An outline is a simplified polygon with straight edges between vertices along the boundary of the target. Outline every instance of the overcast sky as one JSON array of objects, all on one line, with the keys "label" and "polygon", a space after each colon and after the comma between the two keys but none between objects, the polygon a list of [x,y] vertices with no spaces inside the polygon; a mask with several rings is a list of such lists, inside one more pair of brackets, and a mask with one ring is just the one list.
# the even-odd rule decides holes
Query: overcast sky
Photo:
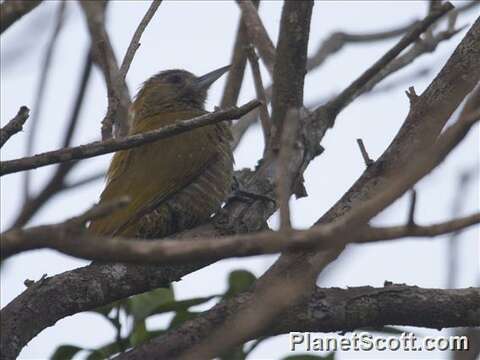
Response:
[{"label": "overcast sky", "polygon": [[[404,90],[413,84],[418,94],[424,90],[465,34],[465,30],[442,44],[434,54],[424,55],[411,66],[385,81],[385,84],[424,68],[431,69],[428,75],[387,92],[361,98],[342,112],[322,143],[326,151],[310,165],[305,174],[305,184],[310,196],[292,203],[294,226],[308,228],[330,207],[334,204],[364,170],[364,165],[356,143],[356,138],[362,138],[372,159],[379,157],[401,126],[410,106]],[[135,93],[143,81],[163,69],[182,68],[199,75],[229,63],[240,11],[233,1],[164,1],[143,36],[141,44],[127,77],[131,93]],[[448,249],[446,237],[433,240],[410,239],[372,245],[350,246],[319,282],[324,286],[382,286],[385,280],[433,288],[446,287]],[[43,55],[54,24],[57,1],[48,1],[1,35],[1,126],[15,115],[20,105],[32,106]],[[84,19],[76,2],[68,2],[65,25],[59,37],[35,143],[35,152],[55,149],[59,147],[78,84],[82,65],[89,43]],[[475,176],[469,187],[462,189],[465,202],[461,214],[470,214],[479,210],[479,131],[477,126],[443,164],[417,186],[417,222],[423,224],[447,220],[451,215],[452,204],[457,194],[457,182],[461,172],[473,169]],[[427,5],[422,1],[391,2],[333,1],[316,3],[313,11],[309,49],[310,55],[332,31],[366,32],[382,30],[402,25],[424,16]],[[307,75],[305,83],[305,104],[311,105],[341,90],[392,46],[396,39],[364,45],[351,45],[330,59],[317,71]],[[98,315],[86,313],[63,319],[31,341],[21,354],[21,359],[46,358],[60,344],[73,344],[94,348],[112,340],[114,333],[110,325]],[[36,280],[46,273],[50,276],[89,263],[47,250],[20,254],[5,264],[1,276],[1,306],[5,305],[24,290],[24,279]],[[246,268],[260,276],[277,256],[260,256],[251,258],[225,260],[189,275],[174,286],[179,299],[222,293],[225,289],[228,274],[232,269]],[[103,187],[103,181],[61,194],[43,208],[29,225],[57,222],[80,213],[96,202]],[[108,29],[117,57],[123,57],[132,35],[150,3],[141,1],[113,1],[108,11]],[[99,139],[100,123],[106,109],[106,94],[102,75],[95,69],[74,141],[75,145]],[[479,278],[479,231],[477,227],[466,230],[458,241],[460,246],[458,287],[474,286]],[[5,230],[15,217],[22,201],[21,173],[1,178],[1,227]],[[249,130],[235,154],[236,169],[254,166],[262,151],[262,137],[258,126]],[[263,342],[252,354],[252,359],[277,359],[290,354],[287,335]],[[276,42],[281,11],[281,1],[264,1],[261,6],[260,14],[272,39]],[[339,353],[338,359],[363,358],[446,358],[446,353],[351,353]],[[407,215],[408,199],[402,198],[373,220],[377,224],[403,224]],[[27,122],[26,130],[12,138],[2,150],[2,160],[23,156],[29,127]],[[84,161],[71,175],[72,180],[107,168],[110,154]],[[221,78],[211,89],[207,106],[210,111],[219,103],[225,79]],[[52,166],[33,171],[33,189],[39,190],[51,174]],[[254,97],[254,88],[248,68],[240,99],[242,104]],[[460,18],[459,25],[472,24],[478,14],[478,8]],[[165,324],[169,317],[162,316],[149,320],[148,327],[153,329]],[[445,335],[449,332],[414,328],[416,334]],[[262,69],[265,84],[269,82],[268,73]]]}]

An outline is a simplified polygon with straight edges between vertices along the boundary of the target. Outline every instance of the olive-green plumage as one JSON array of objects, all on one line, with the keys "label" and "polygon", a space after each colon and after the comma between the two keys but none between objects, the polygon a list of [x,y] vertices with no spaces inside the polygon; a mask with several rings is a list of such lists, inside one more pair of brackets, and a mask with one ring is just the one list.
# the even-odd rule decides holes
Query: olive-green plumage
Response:
[{"label": "olive-green plumage", "polygon": [[[164,139],[139,147],[118,152],[114,155],[107,174],[107,183],[99,202],[109,201],[124,195],[130,196],[129,204],[111,215],[92,222],[89,227],[90,231],[103,235],[116,235],[128,237],[154,238],[163,237],[195,226],[207,220],[220,206],[227,196],[231,186],[233,166],[233,158],[229,143],[231,137],[229,129],[224,123],[199,128],[174,137]],[[206,113],[204,106],[207,88],[229,68],[225,67],[198,78],[184,70],[171,70],[162,72],[146,81],[133,104],[131,111],[132,118],[130,134],[135,134],[152,130]]]}]

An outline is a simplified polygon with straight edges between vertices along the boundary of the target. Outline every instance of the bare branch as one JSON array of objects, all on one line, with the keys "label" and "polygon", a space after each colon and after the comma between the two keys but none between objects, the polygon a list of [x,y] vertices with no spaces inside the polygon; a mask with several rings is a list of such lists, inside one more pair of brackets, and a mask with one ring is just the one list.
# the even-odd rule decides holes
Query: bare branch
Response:
[{"label": "bare branch", "polygon": [[259,16],[257,9],[251,0],[236,0],[242,12],[243,20],[246,26],[246,30],[249,38],[258,50],[261,58],[267,69],[272,76],[275,60],[275,48]]},{"label": "bare branch", "polygon": [[149,8],[146,13],[142,19],[135,32],[129,45],[119,71],[120,75],[124,80],[125,78],[135,54],[140,45],[140,39],[144,31],[153,17],[158,8],[162,2],[162,0],[153,0]]},{"label": "bare branch", "polygon": [[23,126],[27,120],[29,116],[29,108],[25,106],[21,106],[15,117],[10,120],[4,127],[0,129],[0,148],[9,140],[11,136],[23,130]]},{"label": "bare branch", "polygon": [[[63,26],[66,2],[62,2],[58,4],[58,12],[56,16],[56,22],[51,37],[48,42],[42,64],[42,67],[38,84],[36,90],[35,99],[33,108],[34,110],[31,118],[30,127],[28,133],[28,138],[26,144],[26,149],[25,156],[31,156],[33,153],[35,136],[37,133],[37,128],[41,113],[44,97],[46,92],[45,90],[49,73],[50,75],[51,64],[58,36]],[[26,171],[24,174],[23,180],[24,202],[28,201],[30,197],[30,172]]]},{"label": "bare branch", "polygon": [[135,147],[186,132],[202,126],[210,125],[222,121],[236,119],[252,110],[260,105],[260,102],[253,100],[238,108],[234,107],[225,110],[207,114],[171,125],[166,126],[152,131],[134,135],[119,139],[111,139],[104,141],[97,141],[84,145],[47,152],[30,157],[7,161],[0,162],[1,168],[0,175],[3,175],[53,164],[57,163],[61,163],[73,160],[79,160]]},{"label": "bare branch", "polygon": [[[2,310],[2,349],[13,357],[19,352],[20,348],[43,329],[66,316],[83,311],[178,280],[182,276],[205,265],[205,263],[196,263],[183,266],[143,267],[118,264],[105,264],[78,269],[46,279],[42,286],[28,289]],[[327,222],[340,218],[364,200],[370,198],[379,191],[389,186],[393,167],[403,164],[404,157],[411,158],[410,149],[405,146],[407,140],[417,142],[412,151],[419,154],[431,145],[452,113],[478,80],[480,70],[479,61],[479,27],[478,20],[459,45],[445,67],[421,97],[423,98],[411,112],[399,134],[379,161],[372,165],[343,197],[320,221]],[[230,231],[255,231],[264,226],[264,221],[276,209],[273,203],[257,199],[251,204],[230,201],[225,212],[237,220],[233,221],[226,217],[226,223]],[[270,272],[268,276],[288,276],[290,271],[305,272],[309,277],[333,258],[331,252],[318,254],[310,252],[310,256],[296,252],[290,257],[284,255]],[[275,159],[266,159],[251,177],[248,190],[261,189],[260,193],[274,196],[269,185],[276,166]],[[312,158],[300,148],[296,150],[290,167],[303,170]],[[322,137],[310,121],[305,141],[316,144]],[[212,237],[219,233],[209,224],[196,229],[191,233]],[[195,342],[204,337],[204,333],[196,333],[195,337],[185,336],[181,337]],[[236,303],[227,303],[224,308],[227,312],[236,310]],[[32,323],[32,314],[25,312],[25,308],[35,309],[36,320]],[[205,320],[201,315],[198,319],[188,322],[192,327]],[[165,347],[172,346],[172,342],[162,342]],[[211,328],[204,326],[200,327],[211,333]],[[52,299],[56,300],[56,307],[51,307]],[[72,295],[68,298],[64,297],[65,292]],[[19,339],[14,343],[10,342],[12,338]],[[181,326],[178,331],[186,331]],[[220,314],[214,311],[213,316]],[[81,298],[81,302],[74,300]]]},{"label": "bare branch", "polygon": [[[58,167],[46,185],[34,196],[29,198],[23,205],[13,224],[13,227],[21,227],[28,223],[28,222],[47,201],[60,192],[63,188],[65,179],[76,163],[72,162],[70,163],[65,163]],[[92,66],[92,60],[90,54],[88,54],[84,64],[78,91],[70,118],[68,122],[68,126],[62,143],[62,147],[68,147],[72,141],[73,135],[77,125],[80,111],[83,104],[87,85],[90,77]]]},{"label": "bare branch", "polygon": [[110,139],[113,135],[113,130],[115,130],[115,135],[124,136],[128,133],[128,111],[130,104],[130,95],[125,80],[121,75],[113,49],[105,27],[105,8],[108,3],[93,1],[83,1],[80,2],[84,12],[91,38],[92,46],[92,54],[95,61],[102,70],[107,85],[108,101],[108,107],[106,116],[102,121],[102,139]]},{"label": "bare branch", "polygon": [[335,98],[327,104],[328,110],[330,112],[335,116],[355,97],[358,91],[383,69],[408,46],[418,39],[417,38],[437,20],[443,16],[446,13],[454,8],[452,4],[448,2],[440,6],[440,7],[410,29],[408,33],[391,49],[380,59]]},{"label": "bare branch", "polygon": [[106,215],[127,203],[128,199],[121,198],[116,202],[96,206],[79,216],[58,224],[40,226],[27,229],[15,229],[2,233],[1,248],[2,260],[24,251],[45,248],[55,249],[68,255],[96,261],[121,262],[144,264],[186,264],[190,262],[218,260],[233,257],[241,257],[282,252],[286,250],[295,250],[310,249],[323,250],[350,243],[366,243],[414,237],[433,237],[462,230],[466,228],[480,223],[480,213],[474,214],[445,222],[426,226],[410,225],[387,227],[367,227],[345,241],[337,227],[328,224],[315,226],[308,230],[290,230],[287,237],[282,231],[275,232],[270,231],[246,235],[229,236],[217,238],[187,238],[180,240],[166,240],[156,241],[135,239],[100,237],[92,236],[89,232],[70,231],[72,223],[76,226],[94,218]]},{"label": "bare branch", "polygon": [[280,143],[282,129],[287,112],[290,108],[299,109],[303,107],[303,92],[306,69],[307,50],[310,30],[310,23],[313,5],[313,1],[303,1],[299,2],[291,1],[286,1],[283,7],[280,28],[275,67],[273,77],[272,106],[272,116],[271,114],[272,126],[271,130],[272,136],[272,146],[277,148]]},{"label": "bare branch", "polygon": [[246,132],[247,132],[252,125],[256,124],[257,120],[259,117],[259,113],[258,109],[242,117],[231,126],[231,130],[233,139],[231,142],[232,151],[237,148]]},{"label": "bare branch", "polygon": [[75,188],[89,184],[96,181],[104,179],[106,175],[103,171],[89,176],[87,176],[79,180],[68,182],[64,184],[61,190],[62,191],[75,189]]},{"label": "bare branch", "polygon": [[[234,46],[231,63],[231,66],[228,72],[220,107],[225,108],[231,106],[236,106],[244,76],[245,68],[247,60],[246,48],[249,42],[246,30],[246,26],[242,14],[240,21]],[[260,0],[254,0],[252,3],[257,10],[260,3]]]},{"label": "bare branch", "polygon": [[18,20],[36,7],[40,4],[42,0],[4,0],[0,5],[0,33],[2,33]]},{"label": "bare branch", "polygon": [[263,132],[264,143],[265,145],[265,150],[269,147],[270,137],[270,132],[271,122],[267,106],[267,100],[260,71],[258,62],[258,58],[253,47],[249,47],[247,51],[248,57],[252,71],[252,75],[253,75],[257,99],[262,102],[259,109],[259,114]]},{"label": "bare branch", "polygon": [[[376,328],[388,325],[416,326],[437,329],[464,326],[478,326],[480,323],[477,314],[480,297],[480,288],[452,289],[426,289],[413,286],[399,285],[388,283],[384,288],[375,288],[371,286],[342,288],[316,288],[298,304],[290,307],[272,322],[268,329],[250,336],[246,341],[259,336],[270,336],[292,332],[334,332],[372,327]],[[121,360],[139,360],[151,358],[177,358],[184,350],[192,347],[200,338],[212,333],[216,325],[225,321],[231,314],[228,309],[250,303],[254,294],[247,292],[230,301],[219,304],[207,312],[201,327],[191,322],[132,350],[117,356]],[[183,336],[186,332],[196,336]]]},{"label": "bare branch", "polygon": [[411,192],[410,203],[408,215],[408,220],[407,222],[408,226],[415,226],[415,212],[416,206],[417,194],[415,189],[412,189]]},{"label": "bare branch", "polygon": [[289,201],[292,187],[292,181],[295,174],[289,171],[288,164],[293,153],[295,144],[296,134],[298,130],[300,119],[300,113],[299,109],[291,109],[287,114],[283,127],[279,153],[278,157],[277,176],[277,197],[279,202],[280,220],[280,229],[287,237],[291,226]]},{"label": "bare branch", "polygon": [[375,162],[369,157],[369,156],[362,139],[358,138],[357,141],[361,154],[367,168]]}]

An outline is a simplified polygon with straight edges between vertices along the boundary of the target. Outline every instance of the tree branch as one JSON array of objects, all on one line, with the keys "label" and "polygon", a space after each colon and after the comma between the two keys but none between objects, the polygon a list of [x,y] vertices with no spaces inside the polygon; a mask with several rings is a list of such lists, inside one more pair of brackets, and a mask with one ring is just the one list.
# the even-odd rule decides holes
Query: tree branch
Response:
[{"label": "tree branch", "polygon": [[[239,24],[234,46],[231,63],[231,66],[228,72],[220,107],[225,108],[231,106],[236,106],[244,76],[247,59],[246,47],[248,46],[249,41],[246,30],[246,25],[242,14]],[[260,0],[254,0],[252,3],[257,10],[260,3]]]},{"label": "tree branch", "polygon": [[[14,222],[12,227],[21,227],[28,223],[37,212],[47,201],[60,192],[63,188],[65,179],[76,163],[73,162],[69,163],[65,163],[57,167],[54,173],[46,185],[35,196],[28,198],[22,207]],[[69,119],[67,129],[62,143],[62,147],[68,147],[71,143],[75,129],[78,123],[79,114],[83,104],[85,93],[90,77],[92,66],[92,60],[90,54],[87,54],[83,68],[79,88],[75,100],[72,112]]]},{"label": "tree branch", "polygon": [[303,96],[304,80],[306,72],[307,51],[310,28],[310,23],[313,5],[313,1],[285,1],[282,12],[281,23],[277,47],[273,77],[271,128],[272,140],[272,146],[277,147],[280,145],[281,134],[285,118],[289,109],[301,109],[303,106]]},{"label": "tree branch", "polygon": [[15,117],[10,120],[5,126],[0,129],[0,148],[14,135],[19,132],[23,130],[23,126],[27,120],[29,116],[30,109],[27,106],[21,106]]},{"label": "tree branch", "polygon": [[[372,165],[364,173],[347,192],[317,223],[326,223],[330,222],[345,229],[344,237],[348,239],[358,226],[363,224],[404,192],[429,169],[433,162],[441,160],[456,143],[465,135],[464,130],[472,125],[455,124],[449,134],[445,134],[437,145],[436,151],[439,156],[435,159],[422,159],[414,174],[406,174],[402,179],[394,181],[398,178],[399,170],[412,158],[412,154],[418,154],[430,147],[453,112],[464,98],[474,87],[480,76],[480,20],[477,20],[455,51],[440,73],[419,99],[411,110],[397,136],[381,157]],[[233,300],[224,306],[226,314],[237,314],[247,308],[250,314],[256,314],[256,320],[249,315],[249,320],[257,321],[251,326],[252,332],[244,331],[237,341],[242,341],[261,332],[268,325],[266,321],[258,327],[258,322],[266,320],[271,312],[256,301],[258,292],[265,292],[269,284],[275,283],[282,279],[288,279],[290,285],[296,285],[291,280],[305,284],[304,294],[308,293],[307,284],[313,284],[319,272],[341,253],[343,247],[340,243],[336,249],[320,252],[304,251],[284,254],[255,284],[253,301],[244,301],[237,303]],[[186,337],[192,339],[192,344],[198,344],[203,350],[206,344],[211,345],[211,325],[204,314],[177,329]],[[177,349],[174,333],[170,333],[174,336],[163,337],[163,346],[179,352],[186,348]],[[213,326],[225,330],[224,324],[233,325],[231,319],[217,322]],[[288,292],[290,303],[300,300],[298,295]],[[199,334],[199,329],[208,328],[208,333]],[[260,310],[266,310],[266,317],[258,315]],[[193,327],[197,328],[195,335],[189,330]],[[282,298],[282,306],[286,303]],[[468,77],[461,75],[469,73]],[[390,191],[392,185],[396,188]]]},{"label": "tree branch", "polygon": [[157,129],[152,131],[134,135],[119,139],[111,139],[103,141],[97,141],[84,145],[47,152],[30,157],[7,161],[0,162],[1,168],[0,175],[3,175],[53,164],[57,163],[61,163],[73,160],[79,160],[135,147],[186,132],[202,126],[210,125],[222,121],[236,119],[252,110],[260,105],[260,101],[254,100],[238,108],[234,107],[224,110],[207,114],[191,119]]},{"label": "tree branch", "polygon": [[[344,239],[338,235],[338,229],[328,224],[315,226],[308,230],[291,230],[286,238],[282,232],[270,231],[246,235],[227,236],[212,239],[207,237],[184,238],[180,241],[164,239],[160,241],[92,236],[90,233],[71,228],[71,224],[79,222],[77,217],[58,224],[40,226],[27,229],[14,229],[1,234],[1,254],[2,260],[24,251],[45,248],[54,249],[69,255],[91,260],[110,262],[123,262],[143,264],[185,264],[198,261],[215,261],[231,257],[240,257],[281,252],[287,250],[313,249],[320,250],[332,248],[344,243]],[[480,212],[469,216],[427,226],[411,225],[388,227],[367,227],[359,231],[355,237],[348,239],[349,243],[365,243],[412,237],[433,237],[461,230],[480,223]],[[79,217],[91,219],[92,209]],[[118,205],[114,204],[113,208],[109,206],[106,211],[112,212]]]},{"label": "tree branch", "polygon": [[161,4],[163,0],[153,0],[149,8],[139,24],[132,38],[125,55],[120,68],[119,74],[124,80],[128,71],[135,54],[138,49],[140,45],[140,40],[143,33],[146,28],[153,17],[158,8]]},{"label": "tree branch", "polygon": [[261,58],[267,69],[272,76],[273,72],[275,59],[275,48],[260,18],[255,5],[251,0],[237,0],[237,3],[242,12],[242,17],[245,24],[247,33],[250,40],[258,50]]},{"label": "tree branch", "polygon": [[437,20],[454,8],[452,4],[447,2],[431,13],[425,18],[410,29],[408,33],[391,49],[380,59],[366,71],[349,86],[325,106],[328,108],[328,112],[334,117],[354,98],[356,93],[388,64],[404,50],[408,46],[411,44],[426,30]]},{"label": "tree branch", "polygon": [[[26,151],[25,156],[31,156],[33,153],[35,137],[40,118],[47,82],[50,72],[52,60],[57,40],[63,25],[65,14],[66,2],[59,2],[55,23],[52,34],[48,42],[42,62],[42,66],[38,83],[36,89],[32,115],[29,128],[26,145]],[[23,174],[24,198],[25,204],[30,199],[30,172],[27,171]]]},{"label": "tree branch", "polygon": [[82,0],[80,3],[84,11],[92,43],[92,54],[95,61],[99,66],[103,73],[107,87],[108,99],[108,107],[106,116],[102,121],[102,139],[110,139],[113,135],[113,125],[115,125],[115,135],[122,136],[126,135],[128,131],[128,111],[130,104],[130,96],[125,80],[122,76],[108,35],[105,26],[105,12],[107,3],[100,1],[88,1]]},{"label": "tree branch", "polygon": [[[2,336],[8,340],[2,348],[12,354],[17,354],[22,346],[43,329],[64,317],[81,311],[85,311],[110,302],[167,284],[196,269],[203,267],[206,263],[196,263],[186,266],[164,267],[137,266],[117,264],[96,265],[74,270],[55,276],[27,290],[2,310],[2,325],[6,331],[2,331]],[[384,155],[372,165],[332,209],[322,218],[321,222],[328,222],[341,217],[364,200],[370,198],[380,190],[388,187],[393,168],[400,166],[405,160],[411,158],[411,153],[407,144],[415,144],[412,151],[416,154],[420,153],[431,145],[454,110],[478,80],[480,69],[479,60],[480,26],[478,20],[464,38],[444,68],[424,94],[421,95],[416,109],[412,109],[401,131]],[[221,223],[233,232],[256,231],[264,226],[264,219],[268,218],[275,209],[275,204],[265,200],[266,197],[247,204],[236,201],[230,201],[224,214],[217,215]],[[268,274],[289,276],[289,269],[302,269],[299,264],[306,266],[313,263],[318,270],[322,259],[324,264],[329,262],[330,252],[315,254],[306,259],[305,254],[295,253],[290,257],[284,257]],[[273,189],[270,183],[276,164],[272,159],[262,163],[248,182],[248,190],[274,197]],[[309,144],[315,144],[323,137],[317,130],[316,123],[308,123],[305,140]],[[303,170],[312,158],[302,153],[302,149],[295,149],[299,152],[292,161],[291,167]],[[221,232],[208,225],[191,230],[190,234],[213,237]],[[35,314],[25,313],[24,308],[35,309]],[[202,316],[197,321],[189,322],[192,326],[202,321]],[[57,305],[52,309],[51,304],[54,299]],[[69,298],[64,297],[65,292],[71,294]],[[444,104],[438,112],[439,104]],[[225,307],[234,311],[235,307]],[[81,303],[74,299],[82,299]]]},{"label": "tree branch", "polygon": [[2,33],[10,27],[14,23],[18,20],[36,7],[40,4],[42,0],[4,0],[0,5],[0,33]]},{"label": "tree branch", "polygon": [[[376,328],[389,325],[414,326],[438,329],[465,326],[478,326],[480,322],[478,315],[480,300],[480,288],[452,289],[427,289],[411,286],[390,284],[382,288],[366,287],[352,287],[347,289],[333,288],[317,288],[299,304],[290,307],[264,331],[249,338],[248,340],[261,336],[272,336],[296,331],[301,332],[322,332],[351,331],[364,328]],[[186,327],[172,331],[130,351],[119,355],[118,359],[129,360],[152,358],[177,358],[183,350],[190,347],[213,330],[216,324],[221,323],[230,315],[230,308],[235,307],[233,304],[249,303],[253,295],[248,291],[229,301],[219,304],[207,312],[202,327],[191,321],[186,323]],[[185,330],[190,335],[185,337]]]}]

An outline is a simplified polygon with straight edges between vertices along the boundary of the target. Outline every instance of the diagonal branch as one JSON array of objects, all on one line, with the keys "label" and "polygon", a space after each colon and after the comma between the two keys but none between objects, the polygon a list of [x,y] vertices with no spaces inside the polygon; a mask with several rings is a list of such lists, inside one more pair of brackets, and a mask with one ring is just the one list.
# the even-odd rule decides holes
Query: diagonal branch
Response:
[{"label": "diagonal branch", "polygon": [[234,107],[225,110],[207,114],[171,125],[166,126],[152,131],[134,135],[119,139],[111,139],[103,141],[97,141],[84,145],[47,152],[30,157],[7,161],[0,162],[1,167],[0,174],[3,175],[53,164],[58,163],[62,163],[73,160],[79,160],[135,147],[186,132],[202,126],[210,125],[222,121],[236,119],[252,110],[261,104],[256,99],[238,108]]},{"label": "diagonal branch", "polygon": [[[33,153],[35,137],[36,136],[45,95],[46,91],[45,90],[50,72],[51,68],[51,64],[55,50],[58,37],[63,26],[65,15],[66,2],[60,2],[58,6],[54,28],[51,36],[46,47],[45,54],[42,60],[42,67],[35,94],[35,98],[33,108],[33,112],[30,123],[26,145],[26,149],[25,156],[31,156]],[[30,195],[30,172],[27,171],[23,174],[24,202],[28,202]]]},{"label": "diagonal branch", "polygon": [[275,48],[260,18],[257,10],[254,4],[251,0],[237,0],[237,3],[242,12],[242,18],[245,23],[248,36],[250,40],[258,50],[260,56],[268,71],[272,75],[274,70],[275,56]]},{"label": "diagonal branch", "polygon": [[[223,94],[222,99],[220,104],[220,108],[225,108],[231,106],[236,106],[244,76],[247,59],[246,49],[248,45],[249,41],[246,30],[246,25],[244,21],[244,17],[242,14],[239,24],[234,46],[231,63],[231,66],[228,72]],[[251,1],[256,9],[258,7],[261,1],[257,0]]]},{"label": "diagonal branch", "polygon": [[[70,172],[76,163],[65,163],[58,167],[48,182],[36,195],[29,198],[23,205],[13,224],[13,227],[21,227],[28,223],[38,210],[50,199],[61,191],[66,177]],[[91,72],[92,64],[91,54],[87,54],[84,64],[79,87],[75,100],[72,112],[69,120],[67,129],[62,143],[62,147],[68,147],[71,143],[78,121],[81,108],[84,102],[85,94]]]},{"label": "diagonal branch", "polygon": [[0,148],[14,135],[19,132],[23,130],[23,126],[27,120],[29,116],[29,108],[25,106],[21,106],[15,117],[10,120],[4,127],[0,129]]},{"label": "diagonal branch", "polygon": [[[184,275],[207,264],[200,262],[183,266],[168,266],[158,267],[117,264],[94,265],[59,274],[43,282],[41,286],[35,286],[28,289],[9,304],[2,311],[2,326],[8,331],[2,331],[2,338],[8,339],[2,349],[14,357],[26,343],[43,329],[53,324],[63,317],[94,308],[107,303],[161,286],[180,279]],[[420,153],[434,141],[453,111],[478,81],[480,69],[480,25],[478,20],[469,31],[426,93],[424,99],[417,103],[418,108],[412,111],[403,128],[384,156],[371,166],[336,205],[322,218],[322,222],[328,222],[340,217],[356,206],[359,202],[369,198],[378,191],[388,186],[391,169],[402,164],[405,158],[412,158],[405,143],[412,140],[420,145],[414,146],[414,153]],[[230,200],[225,214],[216,217],[232,232],[256,231],[264,226],[264,222],[276,208],[272,202],[260,199],[248,204]],[[248,190],[274,197],[274,191],[270,183],[276,164],[274,160],[264,161],[249,180]],[[321,258],[328,263],[328,255],[315,256],[306,261],[303,253],[294,256],[297,260],[285,258],[274,267],[277,274],[288,275],[288,270],[311,261],[318,269]],[[322,138],[317,131],[316,124],[309,123],[304,139],[309,144],[315,144]],[[312,157],[303,156],[301,147],[290,165],[296,169],[304,169]],[[214,237],[221,233],[209,224],[192,230],[191,234]],[[35,315],[25,313],[24,308],[35,309]],[[56,300],[56,306],[51,308],[51,299]],[[208,329],[207,323],[203,322],[201,329]],[[439,104],[445,104],[440,111],[436,111]],[[168,347],[174,344],[164,342],[164,346]],[[64,297],[65,292],[71,294],[69,298]],[[236,218],[238,222],[229,221]],[[18,339],[14,344],[12,338]],[[82,298],[81,302],[74,300]],[[194,321],[192,326],[199,323]],[[198,340],[192,337],[192,341]]]},{"label": "diagonal branch", "polygon": [[[480,322],[478,316],[480,297],[480,288],[452,289],[428,289],[411,286],[387,283],[385,287],[375,288],[370,286],[342,288],[316,288],[300,303],[287,309],[281,316],[277,317],[268,329],[257,334],[255,336],[271,336],[293,332],[324,332],[353,331],[357,329],[374,328],[390,325],[415,326],[437,329],[464,326],[478,326]],[[187,322],[186,327],[173,330],[172,335],[176,335],[177,348],[173,349],[168,345],[169,335],[164,335],[119,356],[121,360],[139,360],[153,358],[177,358],[181,349],[190,348],[200,337],[204,337],[214,329],[215,324],[222,323],[229,314],[229,308],[235,300],[231,300],[216,306],[206,314],[204,326],[198,327],[192,322]],[[250,291],[237,296],[237,303],[249,303],[254,295]],[[185,330],[192,335],[185,337]],[[256,338],[252,336],[248,340]]]},{"label": "diagonal branch", "polygon": [[[357,226],[362,225],[412,185],[431,165],[430,161],[440,161],[448,152],[450,148],[464,136],[464,130],[472,125],[463,127],[457,123],[448,136],[443,137],[437,148],[439,158],[433,159],[423,159],[424,165],[415,169],[415,174],[403,173],[405,177],[395,183],[395,191],[388,190],[398,176],[399,170],[412,158],[412,154],[418,154],[430,147],[453,112],[464,98],[474,87],[480,76],[480,20],[476,21],[440,73],[412,108],[396,138],[380,158],[371,166],[364,173],[351,188],[317,223],[333,222],[339,226],[343,225],[345,230],[344,237],[349,239]],[[318,273],[341,253],[343,247],[340,243],[337,249],[321,252],[304,251],[284,254],[256,283],[254,294],[265,290],[269,283],[276,283],[280,279],[288,279],[293,289],[296,283],[305,283],[305,287],[314,282]],[[190,340],[189,346],[200,343],[212,335],[212,327],[219,327],[218,323],[232,325],[230,319],[222,322],[225,317],[237,313],[240,308],[247,309],[259,319],[258,310],[265,310],[261,303],[255,302],[255,295],[250,302],[241,301],[238,297],[219,306],[224,310],[215,308],[208,313],[200,316],[177,329],[185,335],[191,333],[190,328],[208,329],[207,333],[198,334]],[[175,331],[161,338],[161,347],[174,353],[181,353],[186,345],[175,340]],[[241,341],[260,333],[259,328],[255,327],[255,333],[242,333]],[[223,311],[222,320],[211,324],[209,315],[217,316]],[[298,301],[298,295],[289,292],[290,302]],[[308,289],[304,288],[302,294],[308,294]],[[286,303],[282,297],[282,306]],[[461,75],[468,73],[468,78]]]},{"label": "diagonal branch", "polygon": [[341,110],[355,97],[356,93],[382,69],[396,57],[408,46],[413,43],[416,39],[436,21],[449,11],[453,9],[453,5],[451,3],[447,2],[431,13],[423,20],[410,29],[408,33],[391,49],[381,58],[343,91],[331,101],[326,106],[331,117],[336,117]]},{"label": "diagonal branch", "polygon": [[149,8],[139,24],[132,38],[125,55],[120,68],[119,73],[121,78],[125,79],[126,75],[128,71],[135,54],[138,49],[140,45],[140,40],[143,33],[146,28],[153,17],[158,8],[161,4],[163,0],[153,0]]},{"label": "diagonal branch", "polygon": [[124,136],[128,131],[128,111],[130,104],[130,96],[125,80],[121,75],[111,43],[105,27],[105,12],[107,3],[100,1],[89,1],[81,0],[80,3],[83,9],[86,19],[91,39],[92,56],[101,69],[104,76],[107,87],[108,101],[108,107],[106,116],[102,121],[102,139],[110,139],[113,135],[113,128],[115,124],[115,135]]},{"label": "diagonal branch", "polygon": [[40,4],[42,0],[31,0],[27,1],[23,0],[4,0],[0,5],[0,33],[2,33],[10,27],[14,23],[22,17],[28,13]]}]

